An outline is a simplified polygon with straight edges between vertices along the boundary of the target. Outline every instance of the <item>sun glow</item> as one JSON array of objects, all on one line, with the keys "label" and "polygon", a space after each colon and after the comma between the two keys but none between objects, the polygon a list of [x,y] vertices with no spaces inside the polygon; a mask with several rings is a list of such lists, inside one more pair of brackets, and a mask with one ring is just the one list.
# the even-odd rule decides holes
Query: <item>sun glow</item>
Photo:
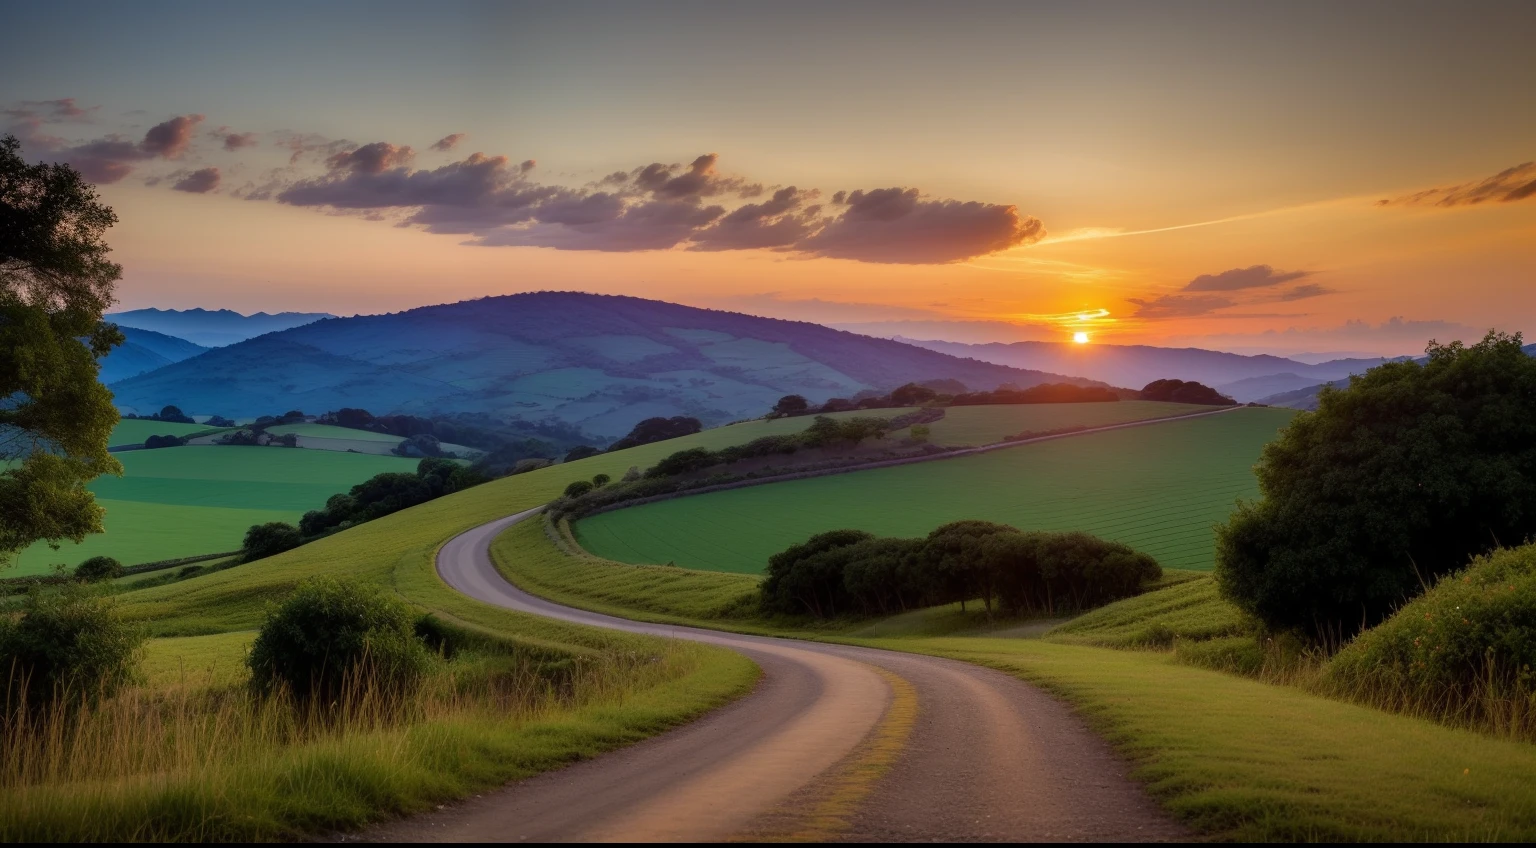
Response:
[{"label": "sun glow", "polygon": [[1073,342],[1079,344],[1085,344],[1089,342],[1089,334],[1085,332],[1075,332],[1073,335]]}]

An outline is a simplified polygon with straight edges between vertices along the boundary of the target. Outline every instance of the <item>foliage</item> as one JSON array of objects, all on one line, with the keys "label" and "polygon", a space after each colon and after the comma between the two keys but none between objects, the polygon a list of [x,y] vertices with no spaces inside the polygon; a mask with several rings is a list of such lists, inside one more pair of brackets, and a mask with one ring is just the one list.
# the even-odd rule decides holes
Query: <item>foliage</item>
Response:
[{"label": "foliage", "polygon": [[303,536],[298,528],[285,522],[270,522],[252,526],[245,535],[242,545],[242,553],[244,561],[252,561],[275,555],[297,547],[303,543]]},{"label": "foliage", "polygon": [[303,584],[269,614],[253,644],[248,660],[253,690],[265,696],[284,688],[301,702],[336,703],[348,687],[363,687],[389,693],[409,692],[421,681],[430,657],[415,629],[415,618],[407,605],[368,586],[319,577]]},{"label": "foliage", "polygon": [[564,490],[563,496],[567,498],[578,498],[594,490],[593,482],[583,480],[577,480],[570,483]]},{"label": "foliage", "polygon": [[1536,534],[1536,361],[1522,353],[1520,337],[1491,333],[1472,347],[1430,344],[1428,363],[1390,362],[1352,379],[1349,389],[1322,391],[1317,412],[1300,415],[1264,452],[1257,470],[1262,500],[1242,504],[1218,533],[1218,578],[1227,597],[1274,628],[1299,628],[1317,638],[1338,639],[1377,623],[1434,577],[1450,572],[1502,542],[1521,542]]},{"label": "foliage", "polygon": [[192,418],[183,413],[181,409],[173,405],[168,405],[162,408],[160,412],[150,417],[155,420],[171,423],[195,423]]},{"label": "foliage", "polygon": [[893,406],[914,406],[934,400],[938,396],[938,392],[931,388],[913,383],[908,383],[892,391],[889,395],[889,403]]},{"label": "foliage", "polygon": [[36,540],[82,540],[87,534],[100,532],[102,511],[84,485],[100,474],[121,472],[121,467],[107,450],[111,430],[119,418],[110,392],[97,381],[97,360],[124,339],[115,326],[101,321],[122,268],[106,259],[109,249],[101,236],[117,219],[75,169],[63,164],[27,165],[19,154],[20,144],[13,135],[0,139],[0,399],[0,503],[0,565]]},{"label": "foliage", "polygon": [[782,396],[776,403],[771,412],[772,416],[791,416],[803,414],[809,409],[809,403],[805,397],[795,394]]},{"label": "foliage", "polygon": [[1464,722],[1500,726],[1529,738],[1536,734],[1536,544],[1482,556],[1466,569],[1442,577],[1435,586],[1376,626],[1362,633],[1329,662],[1324,683],[1333,691],[1390,708]]},{"label": "foliage", "polygon": [[1085,533],[1021,532],[1011,527],[984,521],[959,521],[938,527],[924,539],[881,539],[859,530],[839,530],[817,535],[770,558],[762,590],[765,611],[829,618],[848,613],[887,614],[912,608],[981,599],[990,613],[996,603],[1005,614],[1048,613],[1089,608],[1136,594],[1161,577],[1161,569],[1152,558],[1119,543],[1103,541]]},{"label": "foliage", "polygon": [[112,599],[94,593],[75,583],[52,590],[35,589],[26,596],[18,618],[0,617],[0,666],[8,682],[5,687],[7,715],[21,706],[33,710],[52,704],[75,705],[109,697],[132,679],[143,635],[120,617]]},{"label": "foliage", "polygon": [[604,452],[598,448],[586,445],[578,445],[570,450],[563,458],[563,462],[572,462],[599,455]]},{"label": "foliage", "polygon": [[83,561],[76,568],[74,573],[76,578],[89,582],[96,582],[116,578],[123,575],[124,569],[120,561],[108,556],[94,556]]},{"label": "foliage", "polygon": [[353,486],[347,494],[337,494],[328,499],[325,508],[305,513],[298,527],[304,535],[313,536],[334,528],[359,524],[486,482],[486,478],[476,470],[449,459],[439,458],[425,458],[419,462],[415,473],[385,472]]},{"label": "foliage", "polygon": [[1147,384],[1139,393],[1141,400],[1207,405],[1235,405],[1236,401],[1198,382],[1173,379],[1160,379]]},{"label": "foliage", "polygon": [[629,434],[609,447],[607,452],[612,452],[669,439],[695,434],[702,430],[702,424],[697,418],[682,416],[675,416],[671,418],[656,417],[645,419],[636,424]]},{"label": "foliage", "polygon": [[594,488],[600,488],[608,484],[612,479],[610,475],[604,473],[600,473],[593,476],[591,482]]},{"label": "foliage", "polygon": [[1071,403],[1091,403],[1116,402],[1121,399],[1114,390],[1100,386],[1080,386],[1063,384],[1042,384],[1020,390],[1000,388],[995,391],[958,394],[949,403],[954,406]]},{"label": "foliage", "polygon": [[182,446],[186,443],[185,438],[172,435],[152,435],[145,440],[144,445],[145,449],[157,449]]}]

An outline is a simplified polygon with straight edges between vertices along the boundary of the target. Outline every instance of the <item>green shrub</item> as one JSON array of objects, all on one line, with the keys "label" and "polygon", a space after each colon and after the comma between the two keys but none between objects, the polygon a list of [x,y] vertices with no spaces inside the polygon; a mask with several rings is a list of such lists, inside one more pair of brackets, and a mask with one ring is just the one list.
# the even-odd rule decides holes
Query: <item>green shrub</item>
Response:
[{"label": "green shrub", "polygon": [[1317,412],[1299,415],[1265,451],[1256,469],[1263,499],[1242,505],[1218,532],[1216,576],[1226,597],[1276,630],[1296,628],[1326,640],[1343,638],[1379,622],[1431,580],[1504,542],[1517,543],[1536,535],[1536,360],[1522,352],[1520,336],[1491,333],[1475,346],[1430,344],[1427,363],[1388,363],[1352,379],[1348,390],[1322,390]]},{"label": "green shrub", "polygon": [[21,706],[34,709],[62,700],[65,704],[94,703],[100,698],[109,697],[133,678],[143,634],[118,616],[114,602],[75,583],[54,591],[33,590],[23,603],[19,617],[0,616],[0,673],[8,679],[5,688],[7,714]]},{"label": "green shrub", "polygon": [[297,547],[303,543],[303,538],[299,528],[284,522],[271,522],[254,526],[247,531],[242,544],[243,560],[251,561],[275,555]]},{"label": "green shrub", "polygon": [[1377,626],[1362,633],[1330,660],[1323,683],[1336,692],[1385,707],[1474,722],[1522,725],[1527,735],[1536,730],[1536,544],[1480,556],[1467,569],[1441,578],[1434,587]]},{"label": "green shrub", "polygon": [[584,480],[577,480],[569,484],[564,491],[564,496],[568,498],[578,498],[591,492],[594,487],[591,482]]},{"label": "green shrub", "polygon": [[320,577],[300,585],[283,603],[270,612],[251,649],[248,661],[253,689],[264,696],[284,687],[300,702],[338,703],[369,690],[391,696],[412,692],[429,664],[429,654],[416,630],[417,619],[402,601],[361,585]]},{"label": "green shrub", "polygon": [[591,481],[593,486],[596,488],[600,488],[608,484],[612,479],[610,475],[602,473],[594,475]]},{"label": "green shrub", "polygon": [[120,562],[114,558],[107,556],[94,556],[80,563],[76,568],[74,574],[78,579],[89,582],[96,582],[116,578],[122,576],[124,569]]}]

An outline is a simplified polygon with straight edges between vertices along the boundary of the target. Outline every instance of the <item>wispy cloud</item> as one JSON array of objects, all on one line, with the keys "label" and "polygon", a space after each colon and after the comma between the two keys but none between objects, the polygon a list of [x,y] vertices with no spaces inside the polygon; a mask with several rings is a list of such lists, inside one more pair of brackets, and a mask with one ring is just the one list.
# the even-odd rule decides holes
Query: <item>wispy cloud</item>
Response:
[{"label": "wispy cloud", "polygon": [[1486,179],[1430,189],[1378,201],[1377,206],[1426,206],[1449,207],[1470,206],[1489,202],[1508,203],[1536,197],[1536,162],[1527,162],[1504,170]]}]

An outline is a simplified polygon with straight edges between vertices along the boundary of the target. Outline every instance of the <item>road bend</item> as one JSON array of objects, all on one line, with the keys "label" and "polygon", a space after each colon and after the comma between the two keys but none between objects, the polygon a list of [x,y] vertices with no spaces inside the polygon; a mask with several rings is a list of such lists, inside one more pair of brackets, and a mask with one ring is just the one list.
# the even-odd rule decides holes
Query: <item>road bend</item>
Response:
[{"label": "road bend", "polygon": [[[525,593],[504,579],[491,562],[490,544],[503,530],[540,512],[532,509],[467,531],[442,546],[436,564],[441,578],[456,590],[489,604],[573,623],[720,645],[744,654],[763,668],[763,678],[752,692],[694,722],[634,745],[363,834],[363,838],[384,841],[708,841],[815,836],[855,841],[1148,841],[1185,839],[1188,834],[1158,809],[1128,775],[1128,766],[1059,701],[1013,677],[969,664],[913,654],[632,621],[563,606]],[[861,757],[869,758],[871,739],[892,726],[891,712],[897,700],[916,702],[877,778],[862,788],[837,778]],[[842,793],[847,802],[834,810],[835,827],[805,833],[802,818],[829,793]]]}]

